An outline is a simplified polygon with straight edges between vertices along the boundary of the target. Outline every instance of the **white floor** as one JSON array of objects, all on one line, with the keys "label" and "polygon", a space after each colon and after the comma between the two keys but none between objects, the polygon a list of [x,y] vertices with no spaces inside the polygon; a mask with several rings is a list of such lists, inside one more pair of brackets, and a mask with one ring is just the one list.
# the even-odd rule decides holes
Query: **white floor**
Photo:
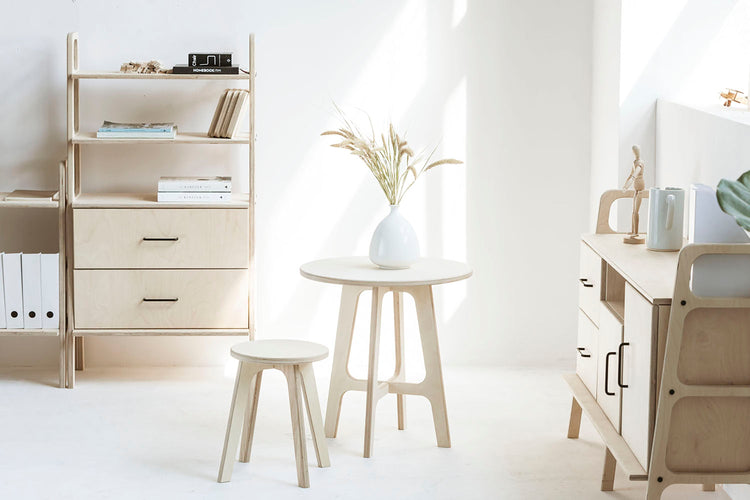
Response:
[{"label": "white floor", "polygon": [[[76,390],[54,389],[55,377],[51,371],[21,369],[0,371],[0,499],[209,498],[444,499],[643,499],[646,483],[631,483],[618,471],[614,493],[598,492],[604,447],[585,418],[579,440],[565,439],[570,398],[558,372],[497,369],[444,369],[453,447],[447,450],[436,447],[428,403],[419,397],[407,398],[407,430],[396,430],[395,396],[388,396],[378,405],[374,458],[362,459],[364,395],[352,392],[345,396],[338,439],[328,440],[332,463],[330,469],[317,469],[309,438],[311,489],[297,488],[286,390],[280,371],[265,375],[251,463],[236,465],[231,483],[219,484],[215,482],[233,381],[220,369],[136,368],[128,369],[91,369],[79,374]],[[725,492],[707,493],[692,485],[672,487],[665,492],[664,499],[727,499]],[[317,374],[323,408],[327,392],[325,373]]]}]

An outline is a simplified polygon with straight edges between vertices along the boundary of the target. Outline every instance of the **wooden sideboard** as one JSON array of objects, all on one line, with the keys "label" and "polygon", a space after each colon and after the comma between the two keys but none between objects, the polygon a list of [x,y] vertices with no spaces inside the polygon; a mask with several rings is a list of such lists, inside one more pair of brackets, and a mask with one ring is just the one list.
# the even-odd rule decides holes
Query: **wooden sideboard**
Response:
[{"label": "wooden sideboard", "polygon": [[578,332],[576,351],[576,373],[564,376],[574,396],[569,437],[577,438],[582,408],[602,437],[608,449],[604,460],[611,471],[603,477],[602,490],[612,490],[615,463],[619,462],[630,480],[646,480],[655,423],[657,396],[678,259],[678,252],[650,252],[642,245],[624,245],[621,234],[594,234],[583,236],[580,248],[580,262]]},{"label": "wooden sideboard", "polygon": [[[730,278],[713,266],[718,262],[728,265],[750,260],[750,244],[697,244],[684,246],[680,252],[651,252],[642,245],[628,245],[608,226],[609,208],[614,200],[633,195],[624,191],[609,191],[602,196],[596,234],[583,236],[580,248],[579,321],[576,351],[576,372],[564,376],[573,396],[567,437],[578,438],[582,414],[586,414],[606,445],[601,490],[613,491],[615,468],[618,462],[630,480],[648,481],[647,500],[657,500],[670,484],[702,484],[704,490],[713,490],[716,483],[750,483],[750,360],[750,278],[740,265]],[[703,257],[712,257],[701,264],[701,274],[696,274],[693,266]],[[695,295],[696,281],[708,296]]]}]

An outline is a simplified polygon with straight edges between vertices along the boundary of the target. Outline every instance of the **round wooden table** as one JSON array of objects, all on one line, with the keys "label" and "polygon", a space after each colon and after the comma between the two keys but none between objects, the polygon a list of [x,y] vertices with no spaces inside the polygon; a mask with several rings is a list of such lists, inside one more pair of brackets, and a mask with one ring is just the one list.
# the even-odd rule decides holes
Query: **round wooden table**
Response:
[{"label": "round wooden table", "polygon": [[[300,269],[302,276],[311,280],[343,285],[325,422],[325,435],[330,438],[336,437],[342,398],[345,392],[354,390],[367,392],[366,407],[364,449],[364,457],[370,457],[372,451],[375,408],[378,400],[389,393],[397,393],[398,429],[405,429],[404,394],[425,396],[431,404],[438,446],[451,447],[437,333],[432,286],[466,279],[472,275],[472,269],[465,263],[440,259],[422,258],[406,270],[387,270],[379,268],[366,257],[345,257],[319,260],[304,264]],[[403,355],[403,293],[411,294],[415,302],[425,366],[425,379],[419,383],[405,383]],[[368,376],[367,380],[355,379],[349,374],[348,364],[358,300],[364,290],[372,290]],[[394,376],[385,381],[377,381],[381,313],[384,294],[393,292],[396,348]]]}]

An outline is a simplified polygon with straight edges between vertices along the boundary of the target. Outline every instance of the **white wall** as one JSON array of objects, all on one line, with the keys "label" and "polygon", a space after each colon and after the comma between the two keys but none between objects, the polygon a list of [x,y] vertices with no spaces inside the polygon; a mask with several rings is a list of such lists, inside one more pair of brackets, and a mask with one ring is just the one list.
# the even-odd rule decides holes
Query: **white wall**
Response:
[{"label": "white wall", "polygon": [[[297,267],[307,260],[336,255],[365,254],[373,228],[387,212],[386,201],[364,167],[317,135],[336,124],[331,103],[368,109],[377,125],[390,117],[416,147],[440,144],[437,154],[465,159],[466,165],[431,172],[407,197],[402,209],[418,231],[424,254],[468,260],[477,272],[469,282],[439,287],[437,294],[443,356],[446,363],[527,364],[571,363],[575,337],[578,234],[586,229],[588,216],[589,140],[592,11],[590,0],[529,2],[464,0],[352,1],[112,1],[79,0],[70,2],[18,2],[8,6],[0,56],[23,61],[2,78],[3,109],[0,190],[53,187],[57,161],[65,156],[65,36],[68,31],[80,32],[81,69],[117,69],[123,61],[157,58],[168,64],[182,62],[189,50],[232,48],[238,60],[247,60],[247,32],[256,33],[257,71],[257,237],[259,337],[303,337],[332,344],[339,292],[332,286],[304,281]],[[242,147],[186,146],[96,147],[84,147],[84,190],[153,190],[159,175],[225,173],[229,164],[237,185],[244,183]],[[81,128],[93,131],[103,119],[174,121],[184,129],[205,129],[224,83],[83,81]],[[237,339],[191,338],[91,338],[87,342],[87,364],[216,364],[226,360],[226,347]],[[54,248],[53,220],[43,214],[0,214],[0,249],[45,252]],[[0,364],[54,364],[55,340],[0,339]],[[412,334],[407,346],[413,358],[419,343]],[[413,314],[407,315],[407,326],[414,326]]]}]

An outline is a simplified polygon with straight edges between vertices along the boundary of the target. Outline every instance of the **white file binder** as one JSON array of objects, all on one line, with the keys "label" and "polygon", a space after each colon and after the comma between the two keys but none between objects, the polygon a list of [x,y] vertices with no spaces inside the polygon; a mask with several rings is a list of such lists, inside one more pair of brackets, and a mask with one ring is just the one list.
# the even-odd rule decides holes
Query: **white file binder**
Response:
[{"label": "white file binder", "polygon": [[21,276],[21,253],[6,253],[2,255],[4,289],[5,293],[6,325],[7,329],[22,329],[24,324],[23,319],[22,283]]},{"label": "white file binder", "polygon": [[47,329],[55,329],[59,327],[59,254],[41,254],[41,300],[42,328]]},{"label": "white file binder", "polygon": [[4,288],[2,277],[3,272],[2,271],[3,268],[2,263],[2,257],[5,253],[0,252],[0,329],[6,329],[5,303],[5,299]]},{"label": "white file binder", "polygon": [[22,284],[22,292],[24,319],[23,321],[24,329],[42,329],[41,300],[41,254],[38,253],[34,254],[21,254]]}]

